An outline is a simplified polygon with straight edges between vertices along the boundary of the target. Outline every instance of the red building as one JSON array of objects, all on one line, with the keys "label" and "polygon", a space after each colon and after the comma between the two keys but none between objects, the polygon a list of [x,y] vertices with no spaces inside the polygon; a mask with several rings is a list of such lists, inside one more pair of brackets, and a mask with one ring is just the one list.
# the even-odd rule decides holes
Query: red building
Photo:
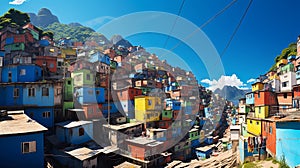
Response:
[{"label": "red building", "polygon": [[117,99],[117,100],[122,101],[134,100],[134,97],[137,96],[142,95],[142,90],[137,88],[129,87],[127,88],[125,88],[120,90],[116,90],[112,91],[114,92]]},{"label": "red building", "polygon": [[293,88],[293,107],[296,108],[300,108],[300,84],[296,85],[294,85]]},{"label": "red building", "polygon": [[56,73],[57,71],[57,57],[49,56],[36,56],[35,63],[37,65],[43,68],[45,67],[46,68],[51,72]]},{"label": "red building", "polygon": [[276,93],[275,93],[271,91],[256,91],[258,92],[254,92],[254,96],[255,106],[266,106],[277,105],[277,102]]}]

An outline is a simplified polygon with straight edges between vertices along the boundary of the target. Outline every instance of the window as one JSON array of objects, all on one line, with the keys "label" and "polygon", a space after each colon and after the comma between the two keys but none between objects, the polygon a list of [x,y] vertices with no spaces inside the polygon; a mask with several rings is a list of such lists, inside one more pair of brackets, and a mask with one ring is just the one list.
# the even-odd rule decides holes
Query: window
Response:
[{"label": "window", "polygon": [[258,107],[259,113],[261,113],[261,107]]},{"label": "window", "polygon": [[167,111],[166,113],[165,111],[165,115],[168,115]]},{"label": "window", "polygon": [[252,124],[252,120],[250,120],[250,124]]},{"label": "window", "polygon": [[93,90],[88,90],[88,94],[92,95],[93,94]]},{"label": "window", "polygon": [[288,82],[283,82],[282,85],[282,87],[287,87],[288,86]]},{"label": "window", "polygon": [[272,134],[272,127],[270,125],[269,129],[269,133]]},{"label": "window", "polygon": [[98,96],[100,94],[100,90],[97,90],[96,93]]},{"label": "window", "polygon": [[79,128],[79,136],[83,136],[84,134],[84,128]]},{"label": "window", "polygon": [[43,114],[43,118],[49,118],[50,116],[50,112],[48,110],[47,112],[43,112],[42,116]]},{"label": "window", "polygon": [[42,90],[42,96],[49,96],[49,88],[43,87]]},{"label": "window", "polygon": [[21,69],[20,72],[21,77],[22,75],[26,75],[26,69]]},{"label": "window", "polygon": [[88,114],[93,114],[94,112],[93,108],[88,108]]},{"label": "window", "polygon": [[90,78],[90,74],[87,74],[86,76],[86,80],[92,80]]},{"label": "window", "polygon": [[13,97],[19,97],[19,88],[14,88],[13,95]]},{"label": "window", "polygon": [[284,99],[287,99],[287,93],[284,93],[283,97],[284,95]]},{"label": "window", "polygon": [[148,100],[148,105],[151,105],[152,104],[152,100]]},{"label": "window", "polygon": [[8,77],[11,78],[12,76],[12,72],[8,72]]},{"label": "window", "polygon": [[30,97],[34,97],[35,95],[35,88],[28,88],[28,96]]},{"label": "window", "polygon": [[260,92],[258,92],[258,98],[260,98]]},{"label": "window", "polygon": [[36,141],[32,141],[30,142],[23,142],[22,145],[22,153],[24,154],[25,153],[29,153],[36,152]]},{"label": "window", "polygon": [[256,122],[256,125],[259,125],[259,122]]},{"label": "window", "polygon": [[66,84],[71,85],[71,81],[70,80],[66,82],[68,83]]},{"label": "window", "polygon": [[56,95],[61,95],[62,93],[62,88],[57,88],[56,93],[58,94]]}]

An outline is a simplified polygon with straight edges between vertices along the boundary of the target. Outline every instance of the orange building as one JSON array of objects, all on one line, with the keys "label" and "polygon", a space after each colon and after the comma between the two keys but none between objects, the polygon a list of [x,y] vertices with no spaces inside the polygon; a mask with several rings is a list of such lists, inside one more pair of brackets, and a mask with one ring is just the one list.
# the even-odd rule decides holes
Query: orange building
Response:
[{"label": "orange building", "polygon": [[100,119],[102,117],[102,113],[99,109],[99,108],[98,104],[85,104],[83,105],[82,106],[82,107],[84,114],[85,119],[91,120],[92,119]]},{"label": "orange building", "polygon": [[292,106],[293,93],[291,92],[280,92],[282,93],[277,93],[277,97],[278,103],[281,108],[287,108]]},{"label": "orange building", "polygon": [[254,91],[254,96],[255,106],[268,106],[275,105],[277,104],[277,100],[276,93],[275,93],[271,91],[256,91],[255,93]]},{"label": "orange building", "polygon": [[267,137],[266,140],[266,146],[267,152],[271,154],[273,157],[276,156],[276,122],[272,119],[266,119],[262,121],[262,135],[263,137]]}]

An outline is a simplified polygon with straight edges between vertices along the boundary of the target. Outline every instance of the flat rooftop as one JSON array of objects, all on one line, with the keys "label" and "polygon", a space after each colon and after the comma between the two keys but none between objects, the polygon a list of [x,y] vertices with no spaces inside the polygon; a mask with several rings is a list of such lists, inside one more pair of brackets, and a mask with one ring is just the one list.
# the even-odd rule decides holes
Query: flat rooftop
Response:
[{"label": "flat rooftop", "polygon": [[158,142],[156,140],[144,137],[137,137],[139,138],[131,139],[127,139],[126,141],[133,143],[142,145],[146,145],[154,142]]},{"label": "flat rooftop", "polygon": [[114,166],[114,168],[141,168],[141,166],[128,162],[123,162],[123,163],[117,166]]},{"label": "flat rooftop", "polygon": [[56,124],[56,126],[58,126],[66,128],[72,128],[77,127],[88,124],[92,124],[92,121],[64,121],[66,122],[61,122]]},{"label": "flat rooftop", "polygon": [[115,130],[120,130],[133,127],[143,124],[140,122],[134,122],[132,123],[128,123],[117,125],[110,125],[106,124],[102,126],[108,128]]},{"label": "flat rooftop", "polygon": [[26,115],[23,110],[20,111],[8,111],[8,116],[0,118],[0,136],[5,135],[21,134],[38,132],[45,131],[49,130],[37,122]]}]

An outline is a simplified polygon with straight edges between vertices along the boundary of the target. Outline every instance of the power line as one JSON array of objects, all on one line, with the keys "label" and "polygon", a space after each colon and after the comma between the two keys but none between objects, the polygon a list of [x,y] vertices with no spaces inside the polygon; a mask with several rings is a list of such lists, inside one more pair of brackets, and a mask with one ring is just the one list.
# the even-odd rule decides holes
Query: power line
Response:
[{"label": "power line", "polygon": [[170,31],[164,44],[164,47],[162,48],[166,48],[166,46],[170,37],[170,35],[173,31],[179,17],[182,11],[185,1],[186,0],[183,0],[180,6],[179,10],[177,14],[177,16],[172,26]]},{"label": "power line", "polygon": [[250,7],[253,1],[254,0],[250,0],[248,5],[239,22],[233,33],[230,38],[227,44],[223,50],[220,56],[221,58],[225,53],[226,51],[229,47],[235,35],[239,29],[244,19],[247,14]]},{"label": "power line", "polygon": [[[237,0],[234,0],[232,1],[221,10],[213,16],[199,27],[194,30],[193,32],[186,36],[183,40],[178,42],[175,46],[170,49],[169,51],[172,51],[178,47],[184,42],[181,41],[185,41],[189,39],[196,33],[206,26],[214,20],[219,16],[222,14],[234,4]],[[165,53],[163,56],[166,55]]]}]

